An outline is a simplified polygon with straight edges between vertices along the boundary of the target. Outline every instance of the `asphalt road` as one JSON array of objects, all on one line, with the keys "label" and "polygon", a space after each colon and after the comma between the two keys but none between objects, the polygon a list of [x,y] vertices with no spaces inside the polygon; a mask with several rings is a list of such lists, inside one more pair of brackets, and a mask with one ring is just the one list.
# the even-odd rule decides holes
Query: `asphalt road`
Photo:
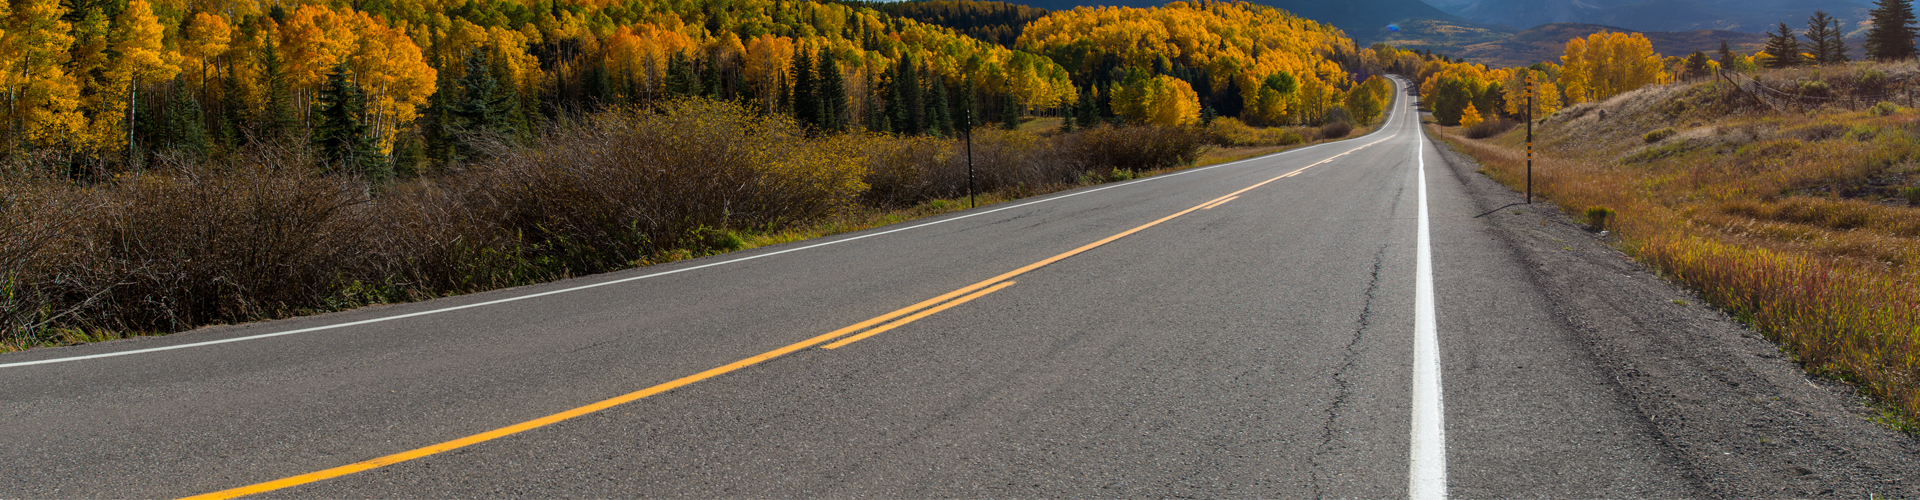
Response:
[{"label": "asphalt road", "polygon": [[[561,282],[432,301],[0,356],[0,497],[177,497],[233,490],[269,497],[1407,497],[1417,474],[1456,497],[1690,497],[1715,491],[1546,297],[1524,256],[1510,247],[1467,188],[1471,174],[1446,167],[1401,97],[1388,124],[1371,135],[1237,163],[1088,188],[863,232]],[[1422,204],[1429,235],[1438,399],[1416,401]],[[829,349],[878,317],[897,326]],[[1428,409],[1444,436],[1417,434],[1414,415]],[[911,307],[943,296],[960,300],[926,309]]]}]

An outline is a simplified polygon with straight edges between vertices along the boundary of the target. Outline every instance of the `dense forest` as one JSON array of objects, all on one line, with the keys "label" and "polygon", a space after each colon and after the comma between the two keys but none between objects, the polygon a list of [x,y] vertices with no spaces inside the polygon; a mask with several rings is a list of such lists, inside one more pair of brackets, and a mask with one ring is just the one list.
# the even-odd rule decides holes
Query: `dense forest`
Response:
[{"label": "dense forest", "polygon": [[1203,115],[1242,116],[1257,124],[1317,124],[1330,118],[1351,121],[1347,93],[1381,69],[1371,50],[1359,50],[1337,29],[1266,7],[1243,3],[1177,2],[1156,9],[1102,8],[1049,13],[1002,3],[962,0],[883,5],[782,0],[408,0],[263,2],[256,0],[9,0],[0,27],[0,154],[65,164],[68,177],[85,180],[138,169],[158,155],[215,156],[250,141],[286,140],[313,144],[335,170],[378,180],[416,175],[469,160],[479,153],[469,139],[479,137],[531,138],[542,124],[564,115],[693,96],[737,101],[824,132],[854,130],[911,135],[950,135],[962,120],[1009,124],[1031,113],[1086,115],[1093,121],[1192,123]]},{"label": "dense forest", "polygon": [[1048,14],[1049,10],[1023,5],[1001,2],[966,0],[928,0],[891,2],[848,0],[841,3],[874,9],[895,16],[907,18],[926,23],[951,28],[963,35],[1005,46],[1012,47],[1023,32],[1026,25]]}]

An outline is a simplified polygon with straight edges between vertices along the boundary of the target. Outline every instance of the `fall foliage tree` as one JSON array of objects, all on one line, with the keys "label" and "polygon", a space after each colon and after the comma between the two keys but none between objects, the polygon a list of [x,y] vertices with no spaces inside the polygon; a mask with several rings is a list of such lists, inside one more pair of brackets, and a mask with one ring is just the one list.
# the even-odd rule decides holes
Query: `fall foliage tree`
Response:
[{"label": "fall foliage tree", "polygon": [[1641,34],[1607,33],[1596,33],[1584,38],[1574,38],[1567,43],[1561,61],[1561,74],[1557,83],[1563,93],[1567,104],[1601,100],[1647,85],[1665,81],[1668,77],[1664,70],[1660,55],[1652,51],[1651,42]]},{"label": "fall foliage tree", "polygon": [[1346,95],[1345,107],[1360,124],[1365,125],[1372,124],[1374,120],[1382,115],[1392,100],[1393,84],[1379,74],[1370,77]]},{"label": "fall foliage tree", "polygon": [[1472,103],[1468,103],[1462,112],[1459,121],[1460,125],[1464,127],[1471,127],[1485,121],[1476,107]]}]

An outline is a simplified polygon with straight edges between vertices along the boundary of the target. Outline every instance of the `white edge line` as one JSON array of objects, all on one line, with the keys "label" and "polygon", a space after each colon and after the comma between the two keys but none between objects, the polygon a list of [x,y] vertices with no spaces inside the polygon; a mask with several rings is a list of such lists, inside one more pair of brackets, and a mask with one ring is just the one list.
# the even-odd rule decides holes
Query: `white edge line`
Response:
[{"label": "white edge line", "polygon": [[[1270,160],[1282,155],[1289,155],[1341,143],[1345,143],[1367,137],[1361,136],[1353,139],[1329,142],[1267,155],[1124,182],[1033,201],[953,217],[906,227],[856,236],[799,247],[616,280],[465,305],[287,331],[175,345],[106,353],[0,364],[0,369],[140,354],[322,331],[456,311],[584,290],[736,263],[921,228],[1011,209],[1060,200],[1076,196],[1255,161]],[[1384,126],[1368,136],[1384,133],[1389,128]]]},{"label": "white edge line", "polygon": [[1447,499],[1446,453],[1444,429],[1444,408],[1441,389],[1441,371],[1438,361],[1437,325],[1434,298],[1427,189],[1424,168],[1424,141],[1418,140],[1419,132],[1416,128],[1415,156],[1417,161],[1418,196],[1419,200],[1416,239],[1414,358],[1411,391],[1411,432],[1409,466],[1409,498],[1416,500]]}]

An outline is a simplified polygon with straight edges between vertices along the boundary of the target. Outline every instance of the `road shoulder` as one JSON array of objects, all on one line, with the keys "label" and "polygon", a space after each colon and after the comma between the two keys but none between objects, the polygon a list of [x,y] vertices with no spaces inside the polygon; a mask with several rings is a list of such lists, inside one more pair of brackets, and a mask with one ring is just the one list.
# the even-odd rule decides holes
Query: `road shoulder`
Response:
[{"label": "road shoulder", "polygon": [[1433,143],[1450,172],[1463,182],[1489,227],[1524,260],[1554,313],[1580,341],[1634,409],[1683,462],[1692,479],[1716,497],[1920,497],[1920,440],[1869,421],[1875,413],[1849,386],[1810,377],[1766,339],[1659,276],[1572,221],[1550,203],[1525,204],[1521,195],[1478,173],[1479,164],[1435,138]]}]

